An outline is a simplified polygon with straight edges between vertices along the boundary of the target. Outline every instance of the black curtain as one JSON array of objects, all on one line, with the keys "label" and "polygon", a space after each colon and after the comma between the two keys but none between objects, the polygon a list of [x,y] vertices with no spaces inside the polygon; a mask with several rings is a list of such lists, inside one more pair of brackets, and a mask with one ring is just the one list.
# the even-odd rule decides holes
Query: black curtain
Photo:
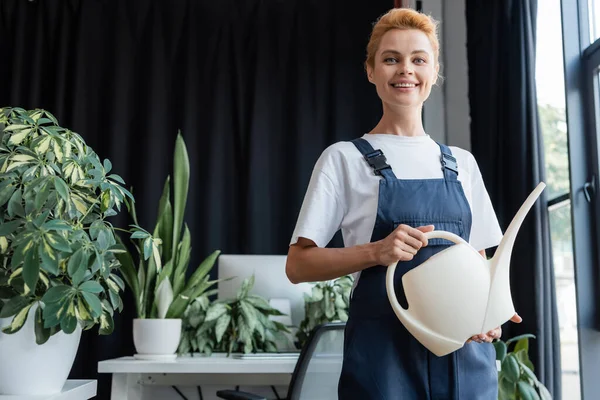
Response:
[{"label": "black curtain", "polygon": [[[149,230],[154,226],[158,201],[165,178],[171,173],[174,139],[180,128],[190,154],[191,182],[185,221],[190,225],[193,247],[191,268],[195,268],[204,257],[217,248],[226,253],[285,254],[315,160],[330,143],[360,136],[377,123],[382,110],[374,89],[364,76],[363,61],[372,21],[392,6],[389,0],[361,2],[351,6],[340,0],[221,0],[217,1],[199,0],[1,0],[0,5],[0,105],[47,109],[56,115],[62,125],[80,133],[100,157],[112,160],[114,173],[120,174],[133,189],[141,224]],[[134,354],[131,331],[134,308],[129,292],[125,293],[125,311],[116,317],[114,334],[99,337],[94,329],[84,333],[70,378],[99,379],[99,398],[109,398],[109,376],[96,374],[98,360]],[[112,222],[123,228],[130,222],[126,216],[120,216]]]},{"label": "black curtain", "polygon": [[[488,1],[466,0],[468,66],[469,70],[469,95],[471,115],[471,134],[472,152],[478,161],[502,228],[506,229],[522,203],[539,182],[545,180],[543,145],[538,117],[535,82],[535,44],[537,0],[508,0]],[[546,194],[542,193],[519,232],[511,259],[511,288],[516,310],[524,318],[521,324],[508,323],[504,327],[504,339],[523,333],[533,333],[537,338],[530,343],[530,352],[538,377],[553,394],[555,399],[560,399],[561,373],[559,328],[558,324]]]}]

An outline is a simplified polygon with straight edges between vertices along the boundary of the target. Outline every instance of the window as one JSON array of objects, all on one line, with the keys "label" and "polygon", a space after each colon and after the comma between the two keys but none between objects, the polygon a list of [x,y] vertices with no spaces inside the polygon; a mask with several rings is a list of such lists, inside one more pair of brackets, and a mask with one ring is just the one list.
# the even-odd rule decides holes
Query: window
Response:
[{"label": "window", "polygon": [[565,103],[564,73],[562,55],[557,49],[562,49],[561,16],[561,0],[545,0],[538,2],[536,56],[536,82],[539,118],[544,144],[548,204],[558,312],[560,331],[562,382],[562,398],[572,400],[580,400],[579,362],[576,296],[574,273],[573,244],[571,211],[568,142]]}]

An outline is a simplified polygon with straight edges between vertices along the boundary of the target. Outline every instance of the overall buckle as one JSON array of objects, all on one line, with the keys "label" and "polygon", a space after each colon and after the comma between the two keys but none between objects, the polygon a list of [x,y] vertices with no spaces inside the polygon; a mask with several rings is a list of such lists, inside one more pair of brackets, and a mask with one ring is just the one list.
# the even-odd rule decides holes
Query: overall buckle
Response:
[{"label": "overall buckle", "polygon": [[451,170],[458,174],[458,167],[456,158],[449,154],[443,153],[442,154],[442,160],[441,160],[443,167]]},{"label": "overall buckle", "polygon": [[391,166],[387,164],[387,160],[385,156],[382,151],[378,149],[373,152],[369,153],[364,156],[365,159],[373,169],[376,175],[382,175],[381,170],[391,168]]}]

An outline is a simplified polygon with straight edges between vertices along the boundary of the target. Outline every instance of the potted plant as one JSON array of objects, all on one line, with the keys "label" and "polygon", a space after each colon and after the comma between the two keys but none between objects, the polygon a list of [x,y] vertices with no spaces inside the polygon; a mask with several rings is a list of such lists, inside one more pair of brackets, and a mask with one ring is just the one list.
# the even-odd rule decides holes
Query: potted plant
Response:
[{"label": "potted plant", "polygon": [[51,394],[60,392],[72,366],[82,331],[99,325],[99,334],[110,334],[113,329],[113,312],[122,309],[120,294],[125,285],[116,273],[120,266],[116,253],[114,228],[107,218],[116,215],[126,198],[133,199],[119,176],[111,173],[111,161],[100,159],[78,134],[61,126],[51,113],[42,109],[0,108],[0,268],[0,374],[0,394]]},{"label": "potted plant", "polygon": [[310,295],[304,293],[305,309],[305,316],[301,323],[296,335],[298,340],[297,347],[301,349],[314,328],[322,324],[335,321],[346,322],[348,319],[348,315],[350,296],[354,280],[351,274],[331,281],[317,282],[313,287]]},{"label": "potted plant", "polygon": [[178,132],[174,151],[173,194],[171,196],[170,177],[167,177],[159,204],[156,224],[152,233],[148,232],[139,225],[134,204],[128,202],[129,210],[134,222],[130,239],[137,252],[136,260],[127,247],[121,242],[122,253],[117,255],[122,265],[123,278],[133,293],[138,317],[133,322],[133,338],[137,353],[135,358],[154,359],[172,359],[176,357],[176,352],[181,336],[181,318],[189,303],[204,293],[211,294],[215,292],[207,292],[218,280],[210,281],[210,272],[220,252],[216,250],[205,259],[186,282],[186,278],[191,252],[191,237],[187,224],[182,224],[186,205],[190,174],[189,160],[185,142]]},{"label": "potted plant", "polygon": [[279,316],[284,315],[279,311],[271,307],[265,299],[250,292],[254,285],[254,275],[244,280],[239,291],[234,299],[217,300],[211,304],[206,296],[196,299],[190,306],[186,313],[186,330],[180,346],[180,353],[192,353],[197,352],[209,355],[214,351],[226,352],[228,356],[233,353],[277,352],[277,342],[287,340],[285,333],[290,333],[286,326],[269,318],[271,316]]},{"label": "potted plant", "polygon": [[[506,341],[498,340],[494,342],[496,354],[496,358],[501,364],[501,368],[498,374],[498,381],[499,385],[498,400],[523,400],[532,399],[551,400],[552,396],[545,386],[538,380],[534,372],[534,367],[528,356],[528,342],[529,338],[536,338],[531,334],[526,334],[514,337]],[[511,344],[514,344],[513,350],[509,351]]]}]

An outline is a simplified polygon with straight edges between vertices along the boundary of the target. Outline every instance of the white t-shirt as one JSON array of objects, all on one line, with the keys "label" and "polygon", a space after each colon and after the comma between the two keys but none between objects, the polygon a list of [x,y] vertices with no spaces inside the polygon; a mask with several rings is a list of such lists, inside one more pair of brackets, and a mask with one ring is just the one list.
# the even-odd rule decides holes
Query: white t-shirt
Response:
[{"label": "white t-shirt", "polygon": [[[341,229],[345,248],[370,242],[377,211],[379,181],[383,178],[375,174],[352,142],[338,142],[325,149],[315,165],[290,244],[296,243],[299,237],[310,239],[319,247],[325,247],[337,231]],[[435,179],[444,178],[440,160],[441,152],[438,144],[427,135],[415,137],[407,137],[388,134],[366,134],[362,137],[369,142],[374,149],[380,149],[384,154],[397,179]],[[472,212],[472,223],[469,242],[475,249],[480,250],[498,245],[502,237],[502,233],[478,166],[472,154],[465,150],[453,146],[449,147],[457,161],[459,171],[458,178],[461,183]]]}]

